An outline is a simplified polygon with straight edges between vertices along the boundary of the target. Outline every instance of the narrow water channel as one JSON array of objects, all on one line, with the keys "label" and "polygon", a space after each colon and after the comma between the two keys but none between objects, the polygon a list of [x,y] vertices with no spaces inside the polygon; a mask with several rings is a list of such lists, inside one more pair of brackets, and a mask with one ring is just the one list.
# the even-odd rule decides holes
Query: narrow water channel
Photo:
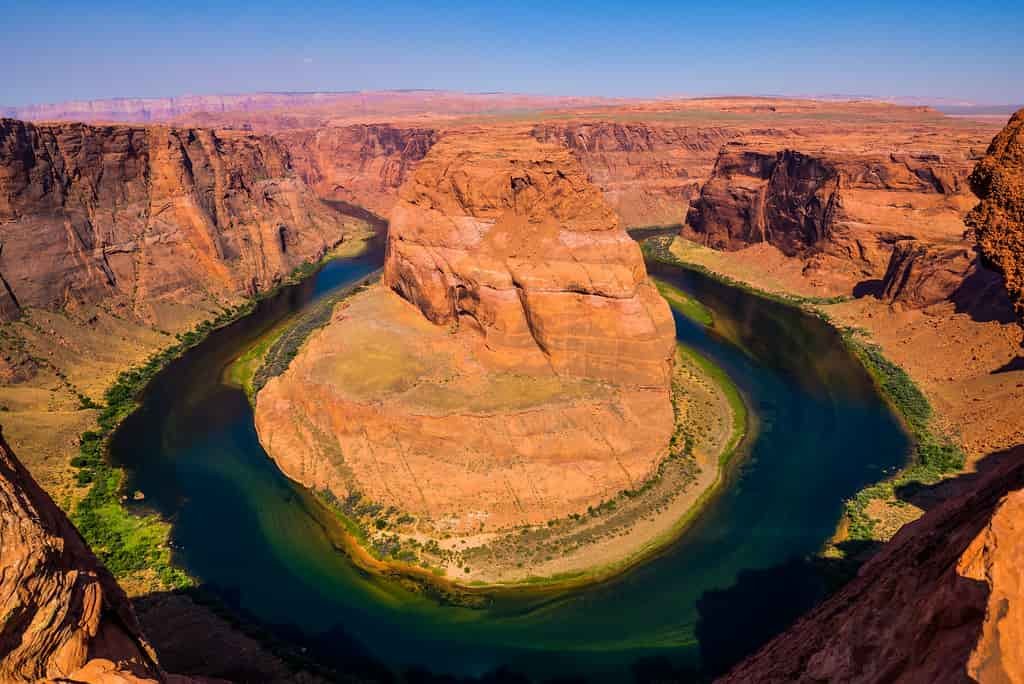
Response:
[{"label": "narrow water channel", "polygon": [[220,381],[224,367],[266,329],[331,291],[361,278],[380,266],[383,253],[376,249],[363,257],[334,261],[309,280],[261,303],[253,315],[217,332],[165,370],[146,391],[141,409],[126,421],[112,442],[112,459],[129,470],[128,488],[145,492],[145,505],[172,519],[176,560],[230,607],[323,662],[344,670],[386,675],[416,668],[462,676],[480,676],[503,667],[541,682],[554,677],[574,681],[645,681],[670,672],[699,680],[722,670],[823,596],[822,573],[802,561],[817,551],[834,530],[845,498],[902,464],[908,449],[907,439],[861,367],[845,350],[836,332],[818,319],[680,268],[651,264],[651,271],[699,299],[714,315],[711,329],[677,315],[677,337],[725,369],[744,395],[759,427],[721,492],[684,536],[664,553],[611,582],[568,593],[528,593],[498,598],[485,610],[446,606],[355,568],[336,547],[337,523],[301,488],[282,477],[257,442],[251,410],[242,391]]}]

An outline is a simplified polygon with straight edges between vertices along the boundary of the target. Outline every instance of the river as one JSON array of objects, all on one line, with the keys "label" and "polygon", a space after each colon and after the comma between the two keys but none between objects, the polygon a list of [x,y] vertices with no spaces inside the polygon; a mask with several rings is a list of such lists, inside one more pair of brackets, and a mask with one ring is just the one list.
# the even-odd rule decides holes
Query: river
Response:
[{"label": "river", "polygon": [[338,549],[339,524],[311,495],[281,475],[257,441],[251,409],[242,391],[221,381],[223,369],[262,332],[326,294],[362,278],[380,266],[383,256],[379,247],[358,258],[334,260],[308,280],[261,302],[253,314],[219,331],[167,367],[145,391],[140,409],[126,420],[111,441],[111,459],[128,470],[127,489],[145,492],[144,506],[172,519],[175,560],[232,610],[325,664],[382,679],[411,670],[476,677],[504,668],[534,680],[641,681],[667,676],[700,679],[721,671],[823,597],[829,573],[826,562],[807,562],[834,531],[845,499],[904,464],[909,441],[861,366],[845,349],[836,331],[815,317],[677,267],[652,264],[650,270],[700,300],[714,315],[709,328],[676,314],[677,338],[724,369],[744,395],[758,428],[729,471],[726,484],[683,537],[658,556],[609,582],[573,591],[526,591],[498,597],[485,609],[447,606],[402,587],[401,583],[361,572]]}]

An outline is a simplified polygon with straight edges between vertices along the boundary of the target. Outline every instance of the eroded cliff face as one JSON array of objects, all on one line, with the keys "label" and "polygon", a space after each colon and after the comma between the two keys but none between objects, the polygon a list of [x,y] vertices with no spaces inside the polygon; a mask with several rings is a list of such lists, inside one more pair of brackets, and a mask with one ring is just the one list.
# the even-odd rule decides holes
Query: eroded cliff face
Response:
[{"label": "eroded cliff face", "polygon": [[911,308],[924,309],[951,301],[958,311],[969,312],[981,320],[1000,320],[1009,307],[1000,275],[986,266],[978,259],[977,250],[967,241],[932,243],[916,240],[900,240],[895,243],[888,267],[880,285],[880,298],[890,302],[898,302]]},{"label": "eroded cliff face", "polygon": [[962,215],[970,196],[965,180],[971,166],[964,153],[954,158],[926,152],[895,152],[888,155],[832,149],[808,150],[780,149],[769,143],[727,143],[715,163],[714,171],[690,209],[683,235],[717,249],[735,250],[759,242],[771,243],[788,255],[807,259],[807,271],[849,293],[858,282],[884,277],[895,242],[905,239],[950,240],[963,232]]},{"label": "eroded cliff face", "polygon": [[978,245],[985,259],[1003,274],[1006,289],[1010,296],[1019,319],[1024,320],[1024,109],[1014,115],[1003,130],[994,139],[985,156],[979,163],[970,177],[971,187],[982,201],[968,214],[967,223],[975,229]]},{"label": "eroded cliff face", "polygon": [[902,529],[846,587],[729,673],[721,682],[943,682],[1024,683],[1024,565],[1024,449],[1013,452],[1001,454],[1002,464],[976,479],[967,493],[948,501]]},{"label": "eroded cliff face", "polygon": [[343,239],[348,220],[322,204],[293,172],[286,151],[272,139],[242,134],[159,127],[91,126],[80,124],[30,124],[14,120],[1,120],[0,133],[0,317],[9,321],[24,307],[56,309],[101,302],[107,307],[168,329],[175,329],[174,309],[182,305],[220,301],[266,289],[303,262],[315,258]]},{"label": "eroded cliff face", "polygon": [[666,126],[642,123],[629,124],[608,122],[538,124],[531,132],[539,141],[562,143],[575,155],[591,180],[602,192],[625,226],[632,227],[682,225],[691,201],[699,196],[700,189],[710,173],[722,143],[740,134],[738,130],[714,126]]},{"label": "eroded cliff face", "polygon": [[394,209],[383,282],[414,304],[435,324],[468,325],[480,331],[491,351],[537,359],[536,350],[558,373],[645,385],[666,386],[673,328],[666,305],[647,279],[641,253],[619,224],[616,216],[566,152],[552,145],[531,145],[516,135],[497,140],[487,135],[452,136],[423,162]]},{"label": "eroded cliff face", "polygon": [[674,424],[669,390],[675,328],[668,306],[648,281],[640,252],[566,148],[539,143],[526,133],[475,131],[448,135],[435,144],[402,189],[392,219],[383,282],[335,309],[333,322],[310,338],[284,374],[271,380],[257,396],[256,421],[262,443],[287,475],[311,487],[330,490],[341,500],[353,494],[412,513],[429,530],[468,536],[539,523],[583,510],[642,482],[665,455]]},{"label": "eroded cliff face", "polygon": [[276,137],[288,148],[297,173],[321,198],[352,203],[366,208],[381,216],[388,216],[397,198],[398,189],[437,139],[437,132],[431,128],[394,126],[389,124],[332,126],[309,130],[279,132]]},{"label": "eroded cliff face", "polygon": [[164,679],[151,649],[143,637],[130,603],[111,575],[102,567],[62,511],[58,508],[15,457],[0,434],[0,617],[0,682],[33,682],[54,679],[88,682],[111,681],[156,681]]}]

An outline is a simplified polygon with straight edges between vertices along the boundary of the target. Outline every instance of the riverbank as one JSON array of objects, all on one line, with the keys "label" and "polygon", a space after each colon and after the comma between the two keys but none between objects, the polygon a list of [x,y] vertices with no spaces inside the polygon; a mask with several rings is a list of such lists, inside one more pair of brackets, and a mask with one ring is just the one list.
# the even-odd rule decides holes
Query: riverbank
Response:
[{"label": "riverbank", "polygon": [[[365,569],[377,572],[403,570],[408,574],[476,590],[523,585],[552,587],[585,584],[609,577],[643,560],[677,538],[722,482],[722,470],[747,431],[746,409],[738,392],[725,375],[690,349],[678,348],[672,394],[676,428],[667,455],[647,480],[635,483],[585,510],[527,525],[514,525],[495,531],[456,531],[428,518],[382,504],[356,490],[343,500],[321,488],[318,495],[341,519],[350,533],[348,554]],[[443,366],[442,360],[417,361],[418,348],[436,349],[437,345],[420,341],[413,350],[399,343],[404,337],[401,326],[390,326],[386,335],[377,330],[362,334],[359,321],[401,320],[405,308],[391,305],[394,295],[366,293],[343,303],[345,324],[338,334],[356,349],[363,348],[362,338],[375,339],[374,360],[387,359],[387,387],[399,381],[395,369]],[[558,389],[548,381],[501,375],[488,385],[491,389],[473,399],[475,410],[495,411],[509,398],[516,397],[514,411],[530,412],[567,392],[571,400],[585,403],[609,390],[593,383]],[[287,329],[303,331],[300,336],[277,330],[277,341],[289,338],[286,358],[290,360],[320,320],[319,307],[289,321]],[[353,370],[360,386],[376,383],[375,370],[361,362]],[[279,344],[263,340],[239,356],[245,361]],[[420,334],[448,334],[425,323]],[[446,386],[453,387],[454,378],[444,373]],[[277,365],[271,376],[283,371],[287,363]],[[326,344],[328,349],[339,350],[337,340]],[[336,372],[344,361],[330,361]],[[267,375],[262,368],[252,376]],[[327,435],[318,444],[326,448]],[[418,397],[426,388],[416,387]]]},{"label": "riverbank", "polygon": [[[72,392],[77,398],[76,411],[54,411],[54,398],[42,405],[42,386],[50,382],[40,373],[23,383],[0,387],[0,398],[19,409],[5,413],[4,422],[33,455],[38,448],[49,453],[46,462],[30,464],[42,473],[42,479],[95,552],[131,596],[192,585],[192,579],[172,562],[169,544],[170,524],[158,516],[130,511],[124,505],[129,498],[142,501],[144,493],[122,491],[124,472],[107,461],[108,442],[122,421],[136,409],[136,399],[157,372],[213,332],[251,313],[259,302],[289,285],[302,281],[328,261],[360,244],[367,236],[358,232],[316,260],[299,266],[270,290],[249,298],[239,297],[212,310],[200,309],[180,313],[187,326],[176,334],[146,328],[143,324],[124,320],[100,309],[84,319],[65,312],[31,311],[8,329],[19,329],[27,347],[43,349],[39,364],[59,379],[62,386],[47,392]],[[79,433],[58,446],[42,427],[55,424],[78,427]],[[74,457],[65,452],[66,444],[74,445]],[[49,329],[50,348],[42,346]],[[25,397],[32,397],[32,404],[18,403]]]},{"label": "riverbank", "polygon": [[[911,494],[964,470],[971,462],[971,449],[964,449],[964,428],[971,428],[955,418],[956,411],[936,411],[933,407],[935,395],[928,380],[934,375],[925,344],[919,337],[912,346],[899,334],[906,329],[892,321],[905,313],[868,296],[857,300],[824,294],[800,276],[798,261],[786,258],[768,245],[761,245],[750,249],[751,254],[720,253],[677,237],[652,241],[649,253],[662,260],[699,271],[727,283],[780,302],[796,306],[822,318],[839,331],[847,348],[860,360],[914,442],[906,465],[888,478],[867,487],[846,502],[845,515],[824,553],[829,556],[845,556],[843,548],[868,549],[889,539],[904,524],[921,516],[924,507],[914,504]],[[956,366],[956,355],[943,354],[945,367]],[[936,317],[930,324],[949,325],[949,318]],[[961,317],[954,325],[972,325]]]}]

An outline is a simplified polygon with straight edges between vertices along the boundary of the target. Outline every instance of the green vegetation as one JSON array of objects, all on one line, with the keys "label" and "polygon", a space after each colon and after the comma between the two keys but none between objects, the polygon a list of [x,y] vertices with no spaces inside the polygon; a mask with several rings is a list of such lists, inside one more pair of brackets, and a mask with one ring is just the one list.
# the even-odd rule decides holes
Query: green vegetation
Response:
[{"label": "green vegetation", "polygon": [[902,419],[914,442],[911,463],[894,477],[867,487],[846,503],[846,512],[849,522],[848,535],[851,540],[862,541],[875,539],[875,520],[866,512],[870,503],[877,500],[900,505],[895,492],[900,488],[933,484],[949,474],[960,471],[964,466],[966,457],[961,448],[947,435],[934,428],[932,408],[926,398],[903,369],[885,357],[878,346],[862,340],[863,331],[851,327],[841,331],[845,344],[861,361],[872,376],[886,399]]},{"label": "green vegetation", "polygon": [[704,326],[709,326],[713,324],[713,316],[711,310],[682,290],[665,281],[653,278],[657,288],[663,297],[667,300],[671,307],[688,318]]},{"label": "green vegetation", "polygon": [[112,435],[123,420],[138,407],[137,398],[153,378],[170,362],[205,339],[211,332],[251,313],[259,300],[270,296],[284,285],[293,283],[316,272],[322,264],[322,260],[301,265],[278,287],[230,307],[223,308],[217,315],[202,322],[190,331],[176,335],[177,342],[151,355],[144,364],[122,372],[104,394],[104,403],[100,404],[82,395],[79,400],[83,408],[100,409],[96,430],[84,432],[79,439],[79,453],[70,463],[77,469],[76,480],[80,486],[90,486],[85,495],[70,511],[71,519],[89,545],[108,569],[118,578],[147,571],[153,572],[161,588],[181,588],[193,585],[192,579],[183,571],[173,565],[168,544],[170,525],[156,515],[138,515],[124,508],[122,490],[124,472],[108,463],[106,455]]},{"label": "green vegetation", "polygon": [[670,248],[675,236],[668,235],[655,237],[644,240],[641,244],[641,248],[646,258],[700,273],[728,285],[776,302],[806,308],[812,305],[831,305],[848,301],[852,298],[845,296],[821,297],[809,297],[790,294],[783,294],[766,291],[712,270],[702,265],[683,261],[670,252]]},{"label": "green vegetation", "polygon": [[262,360],[258,368],[253,372],[251,380],[245,387],[251,401],[270,379],[279,375],[286,370],[304,343],[312,333],[326,325],[330,320],[335,306],[344,299],[365,289],[379,274],[374,273],[358,282],[318,301],[299,317],[277,333],[265,339],[267,349],[260,351],[255,348],[251,352],[256,355],[252,358]]},{"label": "green vegetation", "polygon": [[149,569],[155,573],[162,587],[179,588],[192,584],[188,575],[173,565],[168,545],[169,525],[155,515],[134,515],[122,505],[121,490],[123,472],[109,464],[105,457],[110,438],[118,426],[137,406],[136,398],[149,382],[165,365],[189,348],[197,344],[213,330],[251,312],[255,304],[252,300],[225,309],[214,318],[203,322],[193,330],[178,336],[177,343],[154,354],[141,366],[122,372],[112,386],[107,389],[98,419],[98,430],[84,432],[80,438],[79,454],[71,460],[71,465],[77,469],[76,478],[79,486],[89,485],[89,490],[71,511],[71,519],[98,557],[117,578]]},{"label": "green vegetation", "polygon": [[[892,478],[866,487],[846,502],[847,536],[851,541],[874,541],[878,539],[875,520],[867,511],[873,500],[899,506],[908,505],[897,497],[897,490],[933,484],[964,467],[966,456],[958,444],[934,425],[932,408],[927,399],[903,368],[885,357],[880,347],[864,339],[867,331],[849,327],[839,328],[844,344],[861,362],[873,379],[883,397],[901,419],[914,444],[909,464]],[[730,278],[699,265],[683,262],[669,251],[673,236],[661,236],[645,240],[641,245],[646,257],[696,271],[729,285],[778,302],[797,306],[838,328],[832,319],[820,306],[842,303],[848,297],[813,298],[767,292]]]}]

